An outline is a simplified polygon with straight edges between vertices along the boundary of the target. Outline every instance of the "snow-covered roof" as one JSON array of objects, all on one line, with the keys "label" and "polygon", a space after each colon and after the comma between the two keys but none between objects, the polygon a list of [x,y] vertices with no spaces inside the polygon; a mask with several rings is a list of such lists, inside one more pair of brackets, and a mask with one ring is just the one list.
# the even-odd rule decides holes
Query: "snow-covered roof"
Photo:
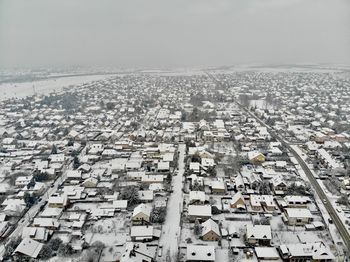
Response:
[{"label": "snow-covered roof", "polygon": [[145,204],[141,204],[137,206],[136,206],[133,212],[133,217],[139,214],[140,213],[142,213],[148,216],[150,216],[151,212],[151,208],[147,205]]},{"label": "snow-covered roof", "polygon": [[202,236],[203,236],[210,232],[211,231],[212,231],[216,234],[220,236],[220,232],[218,224],[210,218],[211,219],[206,220],[205,222],[201,224],[203,228],[202,229]]},{"label": "snow-covered roof", "polygon": [[310,197],[306,196],[303,196],[294,195],[290,196],[285,196],[284,199],[286,202],[291,204],[292,203],[297,203],[302,204],[306,203],[311,202],[311,201]]},{"label": "snow-covered roof", "polygon": [[212,181],[211,184],[212,189],[216,189],[225,190],[225,183],[222,181]]},{"label": "snow-covered roof", "polygon": [[188,208],[188,212],[189,216],[198,216],[211,217],[211,206],[209,205],[197,206],[199,205],[189,205]]},{"label": "snow-covered roof", "polygon": [[67,178],[81,178],[81,171],[79,170],[68,170],[67,173]]},{"label": "snow-covered roof", "polygon": [[159,163],[158,161],[158,170],[169,170],[169,165],[170,167],[169,162],[160,161]]},{"label": "snow-covered roof", "polygon": [[274,247],[255,247],[255,251],[257,256],[257,258],[275,259],[279,259],[280,257],[276,248]]},{"label": "snow-covered roof", "polygon": [[130,236],[133,237],[148,237],[153,236],[153,226],[132,226],[131,229]]},{"label": "snow-covered roof", "polygon": [[313,217],[309,209],[305,208],[286,208],[285,211],[288,217],[291,218],[311,218]]},{"label": "snow-covered roof", "polygon": [[246,232],[247,238],[260,239],[272,239],[271,229],[270,225],[255,225],[249,224],[247,225],[246,226]]},{"label": "snow-covered roof", "polygon": [[14,252],[15,253],[20,253],[33,258],[37,258],[43,246],[43,244],[34,240],[30,238],[24,238],[21,242],[17,247]]},{"label": "snow-covered roof", "polygon": [[190,202],[200,200],[198,201],[204,202],[206,198],[205,193],[204,191],[190,191],[189,196],[189,198]]},{"label": "snow-covered roof", "polygon": [[235,203],[240,199],[242,199],[244,202],[244,197],[242,195],[240,191],[238,191],[232,198],[231,203]]},{"label": "snow-covered roof", "polygon": [[326,150],[322,148],[323,149],[318,149],[317,152],[324,161],[326,161],[329,166],[333,169],[339,168],[340,166],[340,164],[334,159],[332,157]]},{"label": "snow-covered roof", "polygon": [[186,255],[187,261],[215,261],[215,248],[214,246],[210,246],[192,245],[187,245],[187,250]]},{"label": "snow-covered roof", "polygon": [[304,243],[306,244],[299,243],[295,244],[281,245],[280,248],[283,249],[288,250],[290,256],[294,258],[301,257],[310,257],[315,260],[334,260],[335,258],[328,246],[327,246],[322,242],[316,242],[314,243]]}]

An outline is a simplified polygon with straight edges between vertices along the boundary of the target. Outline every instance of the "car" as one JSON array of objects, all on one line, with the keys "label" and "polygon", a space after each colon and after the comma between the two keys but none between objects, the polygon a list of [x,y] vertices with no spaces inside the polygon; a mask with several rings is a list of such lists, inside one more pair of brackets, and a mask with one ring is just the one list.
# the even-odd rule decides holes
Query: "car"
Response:
[{"label": "car", "polygon": [[42,211],[44,210],[45,206],[45,204],[44,204],[40,206],[39,210]]},{"label": "car", "polygon": [[330,218],[328,218],[328,220],[329,224],[333,224],[333,220]]},{"label": "car", "polygon": [[55,186],[54,182],[53,185],[52,183],[50,187],[53,188]]},{"label": "car", "polygon": [[162,255],[162,245],[159,245],[158,252],[158,257],[161,257]]},{"label": "car", "polygon": [[327,199],[324,199],[322,200],[325,205],[327,203]]}]

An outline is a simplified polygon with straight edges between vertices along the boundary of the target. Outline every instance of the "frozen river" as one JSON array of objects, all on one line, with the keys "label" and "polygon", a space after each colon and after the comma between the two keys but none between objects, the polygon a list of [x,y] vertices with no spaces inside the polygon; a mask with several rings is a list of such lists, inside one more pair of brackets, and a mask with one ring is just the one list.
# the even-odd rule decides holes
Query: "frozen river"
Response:
[{"label": "frozen river", "polygon": [[49,93],[62,91],[63,88],[72,85],[77,85],[91,82],[105,79],[111,77],[111,75],[84,75],[82,76],[73,76],[65,77],[53,78],[42,80],[33,81],[16,83],[8,83],[0,84],[0,100],[4,100],[12,98],[23,98],[29,96],[34,95],[34,89],[37,94],[49,94]]}]

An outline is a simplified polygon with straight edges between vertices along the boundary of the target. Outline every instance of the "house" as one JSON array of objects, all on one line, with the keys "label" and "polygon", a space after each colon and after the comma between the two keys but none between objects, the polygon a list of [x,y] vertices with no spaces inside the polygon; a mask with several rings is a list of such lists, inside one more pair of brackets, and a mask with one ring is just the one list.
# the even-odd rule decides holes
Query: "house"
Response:
[{"label": "house", "polygon": [[63,209],[61,208],[56,208],[46,207],[40,215],[40,217],[44,217],[59,218],[63,212]]},{"label": "house", "polygon": [[103,159],[110,159],[118,156],[118,152],[114,149],[104,149],[101,155]]},{"label": "house", "polygon": [[140,159],[131,159],[127,161],[125,167],[128,171],[135,170],[139,170],[141,168],[142,164],[142,160]]},{"label": "house", "polygon": [[133,224],[143,224],[144,222],[148,224],[149,222],[150,224],[151,207],[145,204],[138,204],[140,205],[136,206],[133,212],[132,219]]},{"label": "house", "polygon": [[86,179],[82,182],[82,186],[86,188],[94,188],[96,187],[98,183],[98,179],[94,178],[95,177],[91,177]]},{"label": "house", "polygon": [[241,193],[241,192],[238,191],[232,198],[232,199],[230,203],[230,207],[233,208],[241,208],[245,209],[245,203],[244,198]]},{"label": "house", "polygon": [[30,238],[40,242],[46,242],[49,238],[52,235],[53,231],[46,228],[34,227],[24,227],[22,231],[22,239],[26,238]]},{"label": "house", "polygon": [[131,227],[130,236],[132,241],[140,241],[144,242],[147,241],[151,241],[154,239],[159,239],[161,231],[156,229],[152,226],[133,226]]},{"label": "house", "polygon": [[17,247],[13,253],[15,255],[23,255],[32,258],[36,259],[38,256],[43,246],[43,244],[30,238],[24,238],[21,242]]},{"label": "house", "polygon": [[204,182],[203,177],[198,176],[195,174],[193,174],[187,177],[187,179],[191,181],[191,185],[192,187],[196,185],[199,186],[203,186]]},{"label": "house", "polygon": [[261,153],[256,151],[250,151],[252,152],[248,152],[248,160],[249,160],[251,164],[258,165],[262,164],[265,160],[265,156]]},{"label": "house", "polygon": [[248,244],[253,245],[261,245],[266,246],[270,245],[270,244],[272,237],[271,229],[270,225],[255,225],[249,224],[247,225],[246,226],[246,240]]},{"label": "house", "polygon": [[146,184],[159,183],[163,183],[164,179],[164,176],[162,175],[148,175],[144,174],[141,179],[141,182]]},{"label": "house", "polygon": [[51,163],[63,163],[65,161],[65,157],[64,154],[52,154],[49,156],[50,162]]},{"label": "house", "polygon": [[224,181],[216,180],[218,181],[212,181],[211,184],[211,188],[212,194],[218,194],[222,195],[225,194],[226,190],[225,184]]},{"label": "house", "polygon": [[284,153],[277,147],[273,147],[268,150],[268,155],[271,156],[280,156]]},{"label": "house", "polygon": [[26,187],[22,188],[22,192],[26,192],[33,193],[33,194],[38,196],[43,194],[44,191],[46,187],[45,183],[41,182],[35,182],[34,186],[30,187],[31,188]]},{"label": "house", "polygon": [[170,166],[169,162],[160,161],[159,163],[158,161],[158,171],[161,172],[169,172],[170,170]]},{"label": "house", "polygon": [[257,257],[259,261],[262,260],[266,260],[271,261],[273,260],[282,261],[278,252],[276,248],[274,247],[255,247],[255,252]]},{"label": "house", "polygon": [[212,215],[211,210],[211,206],[209,205],[189,205],[188,208],[188,214],[190,221],[195,221],[196,219],[201,220],[203,221],[208,219],[211,218]]},{"label": "house", "polygon": [[201,158],[201,164],[202,168],[209,169],[207,168],[213,167],[215,166],[215,162],[214,159],[210,158]]},{"label": "house", "polygon": [[161,183],[153,183],[149,185],[149,190],[152,191],[156,192],[160,192],[164,190],[164,185]]},{"label": "house", "polygon": [[116,211],[126,210],[127,208],[127,202],[129,201],[125,200],[113,200],[113,205],[112,203],[113,209],[114,207]]},{"label": "house", "polygon": [[202,226],[202,231],[201,236],[202,240],[207,241],[217,241],[219,240],[221,236],[219,226],[217,223],[210,218],[201,224]]},{"label": "house", "polygon": [[316,156],[318,157],[325,167],[330,169],[331,170],[338,170],[342,168],[342,166],[329,154],[326,150],[322,148],[323,149],[318,149],[316,152]]},{"label": "house", "polygon": [[15,185],[19,187],[23,187],[27,185],[33,178],[33,176],[31,175],[29,176],[18,176],[15,181]]},{"label": "house", "polygon": [[187,245],[186,256],[186,261],[189,262],[212,262],[216,261],[215,257],[215,247],[210,245],[206,246],[200,245],[194,245],[191,244]]},{"label": "house", "polygon": [[81,180],[82,178],[82,174],[81,170],[68,170],[67,173],[67,180]]},{"label": "house", "polygon": [[59,228],[60,224],[57,219],[51,218],[46,218],[36,217],[35,219],[34,217],[33,226],[36,227],[41,227],[49,229],[55,230]]},{"label": "house", "polygon": [[273,211],[277,208],[272,195],[250,195],[250,202],[252,210],[257,211],[263,211],[264,209],[267,211]]},{"label": "house", "polygon": [[286,208],[285,210],[285,214],[288,224],[288,225],[293,226],[293,225],[298,226],[302,226],[306,224],[308,224],[313,221],[313,216],[308,208]]},{"label": "house", "polygon": [[235,176],[234,182],[236,189],[236,190],[241,192],[244,191],[245,187],[245,186],[242,175],[240,173],[239,176],[238,174],[236,178]]},{"label": "house", "polygon": [[240,231],[238,227],[231,223],[229,226],[228,231],[228,235],[233,238],[240,238]]},{"label": "house", "polygon": [[8,216],[13,216],[18,217],[22,216],[23,213],[26,207],[26,205],[23,199],[12,199],[8,198],[4,200],[4,202],[0,205],[5,207],[2,212]]},{"label": "house", "polygon": [[311,201],[310,197],[306,196],[298,196],[295,195],[291,196],[285,196],[284,199],[285,203],[286,201],[286,206],[289,208],[306,208],[308,203],[311,203]]},{"label": "house", "polygon": [[274,176],[270,181],[271,186],[272,184],[272,189],[275,193],[276,194],[283,194],[285,190],[286,192],[287,186],[287,185],[284,178],[282,176],[278,175],[276,176]]},{"label": "house", "polygon": [[128,180],[135,181],[141,181],[144,175],[145,177],[146,173],[145,171],[129,171],[128,173],[127,171],[127,176]]},{"label": "house", "polygon": [[204,205],[204,204],[206,200],[205,192],[201,191],[190,191],[189,196],[189,204],[200,205]]},{"label": "house", "polygon": [[91,166],[88,164],[85,163],[83,164],[80,166],[79,166],[78,170],[79,170],[84,173],[88,173],[91,169]]},{"label": "house", "polygon": [[104,145],[100,143],[93,143],[92,145],[91,143],[88,153],[91,154],[97,154],[101,153],[104,149]]},{"label": "house", "polygon": [[63,208],[67,207],[67,206],[69,202],[67,197],[66,194],[60,194],[56,193],[56,194],[51,195],[48,200],[48,207],[53,208]]},{"label": "house", "polygon": [[286,170],[287,166],[287,162],[285,161],[276,161],[275,164],[276,169],[280,171]]},{"label": "house", "polygon": [[128,159],[124,158],[114,158],[116,159],[112,159],[110,162],[112,166],[111,167],[113,173],[120,171],[125,170],[126,164],[128,161]]},{"label": "house", "polygon": [[140,201],[145,202],[152,202],[154,198],[154,192],[151,190],[140,190],[139,189],[138,194]]},{"label": "house", "polygon": [[313,262],[328,262],[335,261],[335,257],[328,246],[327,246],[322,242],[316,242],[314,243],[301,243],[282,245],[279,247],[279,251],[284,261],[293,262],[301,261],[304,262],[308,261]]},{"label": "house", "polygon": [[200,163],[196,162],[191,162],[189,166],[189,170],[191,170],[194,172],[192,173],[199,174],[200,172]]},{"label": "house", "polygon": [[169,162],[171,165],[174,161],[174,153],[164,153],[162,157],[162,160],[165,162]]}]

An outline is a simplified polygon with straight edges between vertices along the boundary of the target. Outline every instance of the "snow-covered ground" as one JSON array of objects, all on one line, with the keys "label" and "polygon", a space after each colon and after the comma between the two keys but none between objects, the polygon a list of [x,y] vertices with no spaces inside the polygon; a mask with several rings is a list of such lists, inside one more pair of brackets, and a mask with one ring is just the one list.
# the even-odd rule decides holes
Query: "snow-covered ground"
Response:
[{"label": "snow-covered ground", "polygon": [[165,222],[162,229],[162,233],[161,238],[159,242],[163,247],[163,254],[159,261],[165,261],[168,254],[172,261],[176,261],[176,258],[178,250],[178,245],[181,231],[180,224],[182,206],[183,198],[183,192],[182,190],[183,186],[184,162],[186,148],[185,144],[179,144],[179,153],[178,166],[179,170],[178,175],[174,176],[172,182],[173,192],[168,202],[167,207],[167,214]]},{"label": "snow-covered ground", "polygon": [[71,85],[77,85],[91,82],[105,79],[111,77],[111,75],[88,75],[84,76],[77,76],[56,78],[52,78],[44,80],[16,83],[8,83],[0,84],[0,101],[12,98],[23,98],[29,96],[34,95],[34,87],[36,93],[41,94],[48,94],[55,91],[58,92],[62,91],[63,87],[67,87]]}]

